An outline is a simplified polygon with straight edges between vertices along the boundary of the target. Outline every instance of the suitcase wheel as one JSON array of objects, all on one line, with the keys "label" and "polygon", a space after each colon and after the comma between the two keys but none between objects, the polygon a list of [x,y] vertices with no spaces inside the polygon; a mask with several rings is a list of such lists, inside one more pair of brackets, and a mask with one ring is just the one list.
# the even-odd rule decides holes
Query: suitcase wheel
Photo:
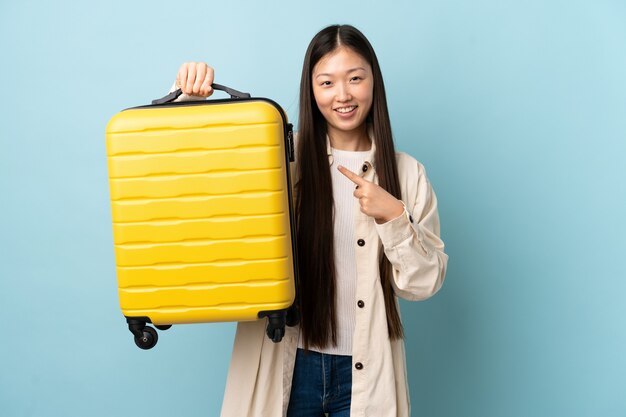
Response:
[{"label": "suitcase wheel", "polygon": [[277,310],[273,311],[262,311],[257,314],[259,318],[267,317],[268,319],[266,330],[266,335],[275,343],[279,343],[285,335],[285,330],[286,322],[287,310]]},{"label": "suitcase wheel", "polygon": [[173,326],[171,325],[155,325],[155,327],[159,330],[164,331],[169,329]]},{"label": "suitcase wheel", "polygon": [[146,350],[150,349],[155,346],[158,340],[158,336],[156,330],[149,326],[145,326],[142,332],[142,336],[134,336],[135,344],[140,348]]},{"label": "suitcase wheel", "polygon": [[139,348],[146,350],[153,348],[156,344],[158,340],[157,330],[145,324],[149,321],[149,318],[143,318],[127,317],[127,320],[129,331],[133,334],[135,343]]},{"label": "suitcase wheel", "polygon": [[269,328],[268,331],[268,335],[274,343],[278,343],[282,340],[285,331],[283,326],[283,328],[277,328],[273,329],[273,335],[270,336],[269,332]]},{"label": "suitcase wheel", "polygon": [[279,318],[277,317],[270,317],[267,325],[266,332],[267,336],[275,343],[279,343],[282,339],[285,333],[285,322],[284,317]]}]

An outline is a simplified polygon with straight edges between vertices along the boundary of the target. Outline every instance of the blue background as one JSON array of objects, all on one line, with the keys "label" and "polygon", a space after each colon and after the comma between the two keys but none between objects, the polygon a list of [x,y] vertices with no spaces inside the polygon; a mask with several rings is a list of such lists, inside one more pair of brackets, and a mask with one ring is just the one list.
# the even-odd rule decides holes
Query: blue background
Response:
[{"label": "blue background", "polygon": [[443,234],[451,260],[443,290],[424,303],[403,303],[413,416],[433,417],[626,416],[625,248],[626,176],[626,4],[622,1],[421,0],[389,3],[362,1],[166,2],[162,1],[40,2],[24,1],[0,3],[1,93],[0,114],[0,416],[216,416],[219,411],[234,332],[234,324],[180,325],[163,334],[155,350],[136,349],[119,310],[114,263],[104,135],[107,120],[122,108],[146,103],[168,91],[182,61],[203,60],[216,67],[217,82],[277,100],[295,120],[301,63],[309,39],[321,28],[334,22],[355,24],[369,37],[381,61],[397,146],[423,162],[438,195]]}]

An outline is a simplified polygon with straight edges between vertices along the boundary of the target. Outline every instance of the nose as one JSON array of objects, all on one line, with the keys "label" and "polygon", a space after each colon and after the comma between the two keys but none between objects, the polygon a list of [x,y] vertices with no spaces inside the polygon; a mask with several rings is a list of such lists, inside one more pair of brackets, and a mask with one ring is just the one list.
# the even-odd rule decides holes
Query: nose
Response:
[{"label": "nose", "polygon": [[339,83],[338,86],[337,92],[336,99],[338,102],[346,102],[351,100],[352,98],[350,91],[349,85],[343,83]]}]

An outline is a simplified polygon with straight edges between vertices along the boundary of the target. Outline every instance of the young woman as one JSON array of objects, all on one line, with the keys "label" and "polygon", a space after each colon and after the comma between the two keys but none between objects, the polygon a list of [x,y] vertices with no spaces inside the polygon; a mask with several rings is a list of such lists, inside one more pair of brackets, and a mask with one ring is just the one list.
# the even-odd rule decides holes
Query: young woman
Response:
[{"label": "young woman", "polygon": [[[295,177],[297,236],[301,322],[299,326],[287,329],[282,343],[274,344],[265,335],[265,322],[238,323],[222,411],[222,417],[321,417],[326,413],[332,417],[409,417],[410,411],[402,328],[397,299],[423,300],[437,292],[444,280],[448,258],[441,239],[436,197],[421,164],[409,155],[395,152],[381,71],[374,51],[365,36],[351,25],[326,27],[314,37],[307,49],[302,72]],[[185,63],[179,70],[176,82],[188,98],[212,95],[213,69],[203,63]]]}]

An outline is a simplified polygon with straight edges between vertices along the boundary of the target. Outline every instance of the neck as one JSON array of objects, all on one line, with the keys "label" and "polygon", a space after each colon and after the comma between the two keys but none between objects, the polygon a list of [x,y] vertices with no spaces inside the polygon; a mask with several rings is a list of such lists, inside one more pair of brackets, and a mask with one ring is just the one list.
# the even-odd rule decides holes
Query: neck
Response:
[{"label": "neck", "polygon": [[371,149],[371,142],[367,133],[367,129],[365,123],[358,128],[351,131],[339,131],[331,126],[327,126],[327,130],[331,146],[336,149],[350,151],[367,151]]}]

